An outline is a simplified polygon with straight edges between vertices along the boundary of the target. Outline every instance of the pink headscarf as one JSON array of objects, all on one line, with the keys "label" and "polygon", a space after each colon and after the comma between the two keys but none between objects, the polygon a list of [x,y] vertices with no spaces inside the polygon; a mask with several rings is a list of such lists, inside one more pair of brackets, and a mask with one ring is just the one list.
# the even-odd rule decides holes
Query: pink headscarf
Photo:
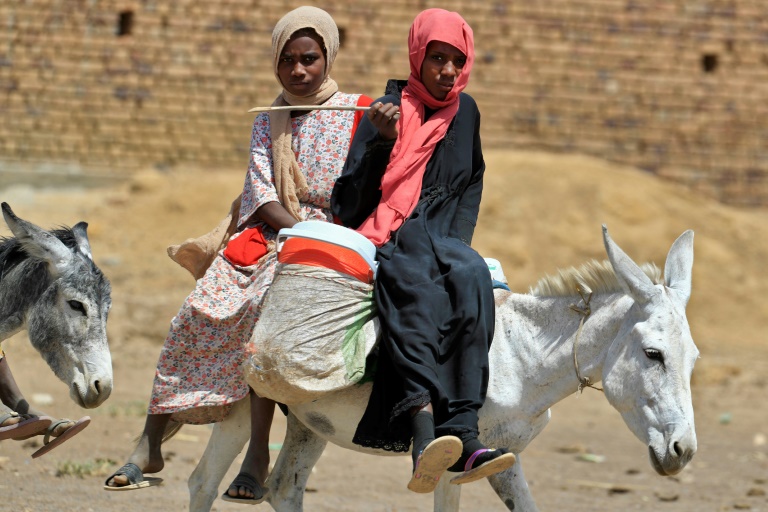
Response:
[{"label": "pink headscarf", "polygon": [[[416,206],[421,190],[423,174],[438,142],[444,138],[448,127],[459,109],[459,94],[467,85],[474,58],[473,30],[458,13],[435,8],[423,11],[415,19],[409,33],[410,75],[407,86],[403,90],[400,108],[399,133],[381,182],[382,197],[377,208],[361,225],[357,230],[368,238],[377,246],[381,246],[389,240],[391,233],[399,228]],[[432,41],[440,41],[458,48],[466,57],[466,62],[452,89],[444,100],[439,100],[432,96],[421,81],[421,69],[426,53],[427,44]],[[424,123],[425,105],[436,112]]]}]

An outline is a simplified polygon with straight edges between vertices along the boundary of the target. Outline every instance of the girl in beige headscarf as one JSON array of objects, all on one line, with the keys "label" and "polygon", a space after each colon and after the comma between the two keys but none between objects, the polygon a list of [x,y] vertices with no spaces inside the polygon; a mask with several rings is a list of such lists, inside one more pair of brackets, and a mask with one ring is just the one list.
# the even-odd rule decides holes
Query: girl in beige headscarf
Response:
[{"label": "girl in beige headscarf", "polygon": [[[361,113],[336,110],[282,111],[259,114],[253,123],[250,160],[239,207],[234,210],[232,222],[221,224],[234,233],[212,260],[187,267],[198,278],[197,285],[174,318],[159,359],[145,429],[127,463],[106,481],[105,490],[136,489],[155,484],[160,479],[145,479],[143,473],[158,473],[164,466],[161,448],[162,435],[182,423],[200,424],[221,421],[234,403],[250,395],[252,418],[252,438],[239,474],[222,498],[251,504],[263,501],[269,461],[268,438],[275,403],[250,393],[242,374],[242,364],[254,348],[248,341],[260,314],[260,305],[274,277],[277,259],[272,248],[278,230],[304,220],[333,221],[329,206],[331,189],[341,170]],[[275,26],[272,39],[274,71],[282,90],[273,105],[314,105],[343,106],[366,105],[372,100],[364,96],[341,93],[329,74],[339,47],[338,29],[328,13],[313,7],[301,7],[285,15]]]}]

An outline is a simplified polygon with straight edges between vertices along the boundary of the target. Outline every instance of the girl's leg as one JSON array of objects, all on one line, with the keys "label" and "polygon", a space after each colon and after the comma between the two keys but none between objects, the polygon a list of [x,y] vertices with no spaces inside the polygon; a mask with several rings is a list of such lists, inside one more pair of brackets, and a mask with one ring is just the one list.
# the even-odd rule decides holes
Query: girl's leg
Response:
[{"label": "girl's leg", "polygon": [[[23,395],[17,384],[6,359],[3,355],[0,359],[0,401],[6,406],[20,415],[17,419],[7,420],[5,424],[0,426],[7,426],[13,423],[16,423],[28,417],[41,416],[47,416],[42,412],[32,408]],[[74,425],[75,421],[60,422],[55,418],[49,416],[56,425],[51,434],[54,438],[59,436]],[[37,435],[44,435],[48,429],[44,428],[38,432],[25,436],[13,438],[19,440],[27,439]]]},{"label": "girl's leg", "polygon": [[428,402],[427,406],[411,408],[411,421],[413,436],[412,457],[414,469],[416,467],[417,459],[427,445],[435,439],[435,425],[432,404]]},{"label": "girl's leg", "polygon": [[441,476],[457,459],[461,453],[462,442],[456,436],[445,436],[435,439],[434,419],[431,402],[425,406],[411,409],[411,419],[413,435],[413,446],[412,453],[414,470],[411,479],[407,485],[412,492],[423,493],[433,492],[437,485]]},{"label": "girl's leg", "polygon": [[[164,462],[161,450],[161,445],[166,428],[171,418],[171,414],[149,414],[146,419],[145,426],[137,445],[133,452],[129,457],[127,462],[134,464],[140,468],[143,473],[155,473],[161,471],[164,466]],[[118,474],[106,483],[111,487],[121,487],[129,484],[128,477],[122,474]]]},{"label": "girl's leg", "polygon": [[260,488],[253,489],[248,479],[242,479],[240,484],[237,479],[229,486],[227,493],[230,497],[246,499],[261,499],[265,492],[264,483],[268,475],[270,457],[269,452],[269,435],[274,412],[275,402],[269,399],[257,396],[251,389],[249,394],[251,407],[251,436],[248,448],[240,470],[241,474],[245,474],[256,480]]},{"label": "girl's leg", "polygon": [[7,357],[3,356],[0,359],[0,401],[12,410],[25,415],[29,406],[27,402],[24,398],[15,380],[7,361]]}]

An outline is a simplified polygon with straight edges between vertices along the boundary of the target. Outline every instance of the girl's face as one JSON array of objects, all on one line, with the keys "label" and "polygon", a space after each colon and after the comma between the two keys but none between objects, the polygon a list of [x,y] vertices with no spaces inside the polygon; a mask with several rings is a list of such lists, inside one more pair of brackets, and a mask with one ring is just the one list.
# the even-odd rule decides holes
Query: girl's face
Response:
[{"label": "girl's face", "polygon": [[315,36],[302,35],[297,37],[292,37],[285,45],[279,57],[277,69],[279,78],[284,89],[295,96],[306,96],[319,89],[324,80],[324,73],[326,60],[323,53],[320,36]]},{"label": "girl's face", "polygon": [[453,87],[454,83],[461,73],[466,63],[466,56],[459,50],[450,44],[438,41],[430,41],[427,46],[425,56],[421,70],[421,81],[432,96],[439,100],[444,100]]}]

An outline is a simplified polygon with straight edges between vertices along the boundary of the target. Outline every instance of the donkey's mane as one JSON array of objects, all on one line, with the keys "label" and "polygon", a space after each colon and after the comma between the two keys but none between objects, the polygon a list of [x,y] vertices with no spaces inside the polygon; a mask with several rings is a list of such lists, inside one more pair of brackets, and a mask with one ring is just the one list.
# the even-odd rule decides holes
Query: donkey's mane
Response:
[{"label": "donkey's mane", "polygon": [[[0,261],[3,261],[6,269],[16,265],[28,259],[29,255],[23,249],[20,241],[12,236],[0,236]],[[73,250],[77,247],[77,242],[74,233],[71,228],[64,226],[59,228],[49,230],[49,232],[65,244],[66,247]]]},{"label": "donkey's mane", "polygon": [[[591,260],[581,266],[564,269],[559,269],[557,275],[548,275],[540,279],[535,286],[530,288],[530,294],[542,297],[567,296],[576,295],[579,291],[586,294],[613,293],[623,291],[611,264],[608,260],[601,261]],[[663,276],[661,271],[654,263],[643,263],[641,268],[654,284],[661,284]]]},{"label": "donkey's mane", "polygon": [[[25,273],[32,275],[37,272],[37,269],[45,265],[44,263],[31,257],[24,249],[21,242],[16,238],[12,236],[0,236],[0,281],[3,275],[19,265],[25,264]],[[76,252],[78,243],[72,228],[64,226],[54,229],[50,229],[49,232],[61,241],[68,248]],[[102,272],[90,258],[84,258],[83,260],[91,271],[101,280],[105,280]]]}]

